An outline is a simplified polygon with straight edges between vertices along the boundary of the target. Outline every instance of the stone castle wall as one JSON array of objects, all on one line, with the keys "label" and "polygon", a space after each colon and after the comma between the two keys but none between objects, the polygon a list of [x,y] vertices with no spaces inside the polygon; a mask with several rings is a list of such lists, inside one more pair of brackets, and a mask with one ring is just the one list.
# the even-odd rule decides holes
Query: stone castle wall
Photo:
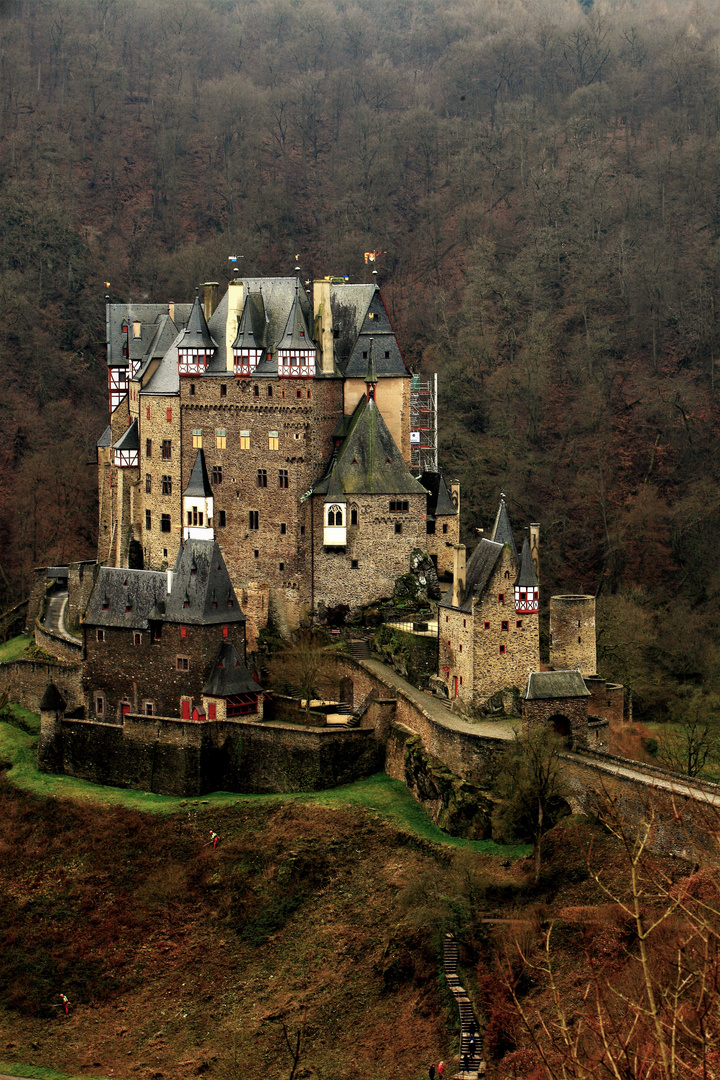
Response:
[{"label": "stone castle wall", "polygon": [[596,666],[595,597],[587,595],[558,595],[550,598],[550,666],[558,670],[572,670],[579,669],[584,676],[596,674]]},{"label": "stone castle wall", "polygon": [[33,712],[38,712],[40,702],[49,683],[54,683],[66,702],[67,711],[72,710],[83,704],[80,666],[69,663],[24,659],[19,659],[0,664],[0,693],[7,692],[10,700]]},{"label": "stone castle wall", "polygon": [[[178,395],[152,396],[148,394],[141,397],[139,424],[140,439],[138,495],[134,526],[142,545],[145,569],[160,569],[174,566],[181,538],[182,489],[181,418],[180,400]],[[163,475],[171,478],[171,494],[163,494]],[[170,531],[163,531],[162,524],[163,515],[170,515]],[[170,457],[163,458],[163,442],[170,442]],[[150,529],[146,526],[148,510],[150,514]],[[152,441],[148,457],[148,440]]]}]

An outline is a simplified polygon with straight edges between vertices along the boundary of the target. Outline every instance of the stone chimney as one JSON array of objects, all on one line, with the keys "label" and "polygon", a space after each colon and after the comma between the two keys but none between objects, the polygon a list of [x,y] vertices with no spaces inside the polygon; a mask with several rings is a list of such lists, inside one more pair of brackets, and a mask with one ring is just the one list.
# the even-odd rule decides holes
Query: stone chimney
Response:
[{"label": "stone chimney", "polygon": [[335,371],[334,360],[334,344],[332,318],[330,298],[331,282],[327,280],[315,280],[313,284],[314,326],[314,336],[321,353],[321,369],[324,374],[331,374]]},{"label": "stone chimney", "polygon": [[209,321],[218,304],[219,282],[204,282],[204,312],[206,321]]},{"label": "stone chimney", "polygon": [[230,281],[228,288],[228,306],[226,326],[226,370],[230,372],[234,371],[233,343],[236,339],[239,320],[242,314],[245,299],[243,282],[240,280]]},{"label": "stone chimney", "polygon": [[174,323],[175,317],[175,301],[170,301],[168,305],[168,313],[170,318]]},{"label": "stone chimney", "polygon": [[452,602],[452,607],[459,607],[462,602],[465,589],[466,567],[466,549],[465,545],[455,545],[453,552],[453,579]]},{"label": "stone chimney", "polygon": [[540,581],[540,567],[539,556],[540,534],[540,523],[530,523],[530,548],[531,556],[536,576]]},{"label": "stone chimney", "polygon": [[459,515],[460,513],[460,481],[456,479],[451,482],[451,495],[452,501]]}]

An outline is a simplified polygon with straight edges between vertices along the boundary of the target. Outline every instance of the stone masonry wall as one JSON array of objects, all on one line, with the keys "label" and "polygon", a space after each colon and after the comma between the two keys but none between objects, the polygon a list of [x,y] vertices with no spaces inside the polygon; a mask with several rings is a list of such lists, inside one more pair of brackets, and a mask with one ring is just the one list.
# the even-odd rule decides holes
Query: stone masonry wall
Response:
[{"label": "stone masonry wall", "polygon": [[547,724],[554,716],[563,717],[568,721],[573,745],[583,749],[588,743],[588,698],[575,698],[522,701],[523,729],[541,724]]},{"label": "stone masonry wall", "polygon": [[[538,614],[516,613],[514,599],[515,564],[510,548],[506,545],[486,591],[474,612],[474,703],[478,706],[499,690],[509,687],[524,689],[530,670],[540,670]],[[503,645],[506,652],[500,652]]]},{"label": "stone masonry wall", "polygon": [[36,620],[40,615],[48,585],[46,566],[33,569],[26,615],[25,633],[29,635],[33,633]]},{"label": "stone masonry wall", "polygon": [[625,694],[624,687],[620,685],[609,683],[599,676],[588,676],[584,679],[587,689],[591,692],[591,697],[588,702],[588,716],[603,717],[613,724],[622,722],[624,718],[624,706]]},{"label": "stone masonry wall", "polygon": [[[411,553],[415,549],[426,550],[426,496],[422,494],[403,496],[409,503],[408,513],[390,513],[389,504],[393,496],[364,494],[347,501],[347,515],[350,522],[352,508],[358,511],[358,525],[347,525],[347,543],[345,548],[326,548],[323,543],[324,507],[323,497],[312,498],[313,508],[314,573],[315,579],[314,604],[360,606],[381,598],[392,596],[396,579],[409,571]],[[384,552],[382,560],[377,559],[378,549]],[[396,524],[401,527],[402,533],[395,533]]]},{"label": "stone masonry wall", "polygon": [[[309,509],[300,499],[322,474],[333,452],[332,433],[342,413],[342,381],[338,379],[238,379],[230,371],[227,378],[211,377],[181,380],[183,459],[183,487],[187,482],[198,450],[192,446],[192,430],[201,430],[208,473],[213,480],[213,469],[222,469],[222,481],[213,483],[215,532],[236,591],[247,586],[250,581],[268,582],[272,589],[296,591],[302,603],[309,604]],[[241,448],[241,431],[249,431],[249,447]],[[277,431],[278,449],[271,449],[269,432]],[[225,447],[218,446],[217,430],[225,430]],[[257,528],[252,527],[251,512],[257,515]],[[221,513],[225,513],[225,526],[221,526]]]},{"label": "stone masonry wall", "polygon": [[0,664],[0,693],[7,692],[10,700],[34,712],[38,712],[40,702],[47,687],[51,682],[55,684],[65,700],[68,712],[83,704],[80,666],[69,663],[21,659]]},{"label": "stone masonry wall", "polygon": [[39,621],[35,623],[34,634],[36,644],[46,652],[59,659],[73,663],[81,661],[83,651],[82,642],[78,640],[77,644],[67,639],[50,633]]},{"label": "stone masonry wall", "polygon": [[85,611],[98,573],[99,565],[95,560],[71,563],[68,567],[68,590],[69,594],[66,612],[66,624],[73,626],[78,626]]},{"label": "stone masonry wall", "polygon": [[584,595],[559,595],[550,598],[550,666],[558,670],[574,670],[579,668],[583,676],[596,674],[596,666],[595,597]]},{"label": "stone masonry wall", "polygon": [[[144,568],[157,570],[174,566],[181,539],[181,516],[183,487],[181,445],[181,409],[178,395],[159,395],[141,394],[139,421],[140,441],[138,503],[136,518],[137,539],[141,540],[144,559]],[[163,494],[163,475],[171,478],[171,494]],[[170,516],[170,531],[162,531],[162,515]],[[163,441],[170,443],[170,458],[163,458]],[[150,530],[146,526],[146,514],[150,511]],[[151,441],[149,457],[147,441]]]},{"label": "stone masonry wall", "polygon": [[427,535],[426,542],[428,553],[435,558],[437,573],[440,578],[452,577],[454,556],[453,549],[459,543],[460,521],[460,515],[448,515],[436,519],[435,526],[435,533]]},{"label": "stone masonry wall", "polygon": [[[130,702],[132,713],[144,713],[146,702],[152,703],[154,715],[179,717],[183,698],[200,705],[201,692],[224,639],[232,642],[242,658],[244,654],[244,624],[228,623],[228,639],[223,638],[221,626],[186,626],[186,638],[181,637],[181,625],[163,624],[161,641],[153,641],[151,631],[140,631],[140,644],[134,645],[134,631],[121,628],[104,628],[104,641],[98,642],[96,628],[85,625],[84,634],[86,657],[82,679],[88,716],[95,717],[95,695],[100,692],[105,696],[103,719],[107,722],[119,722],[122,702]],[[177,657],[188,657],[190,670],[177,670]]]}]

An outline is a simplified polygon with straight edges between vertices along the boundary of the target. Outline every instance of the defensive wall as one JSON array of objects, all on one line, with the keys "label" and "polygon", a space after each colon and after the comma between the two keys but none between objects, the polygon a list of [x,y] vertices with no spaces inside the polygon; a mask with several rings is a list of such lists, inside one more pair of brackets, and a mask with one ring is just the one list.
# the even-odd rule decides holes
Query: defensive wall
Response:
[{"label": "defensive wall", "polygon": [[36,619],[34,630],[35,641],[38,647],[60,660],[72,663],[79,664],[82,658],[83,645],[81,640],[74,641],[48,630]]},{"label": "defensive wall", "polygon": [[0,664],[0,693],[7,691],[9,699],[34,712],[39,712],[40,702],[49,683],[53,683],[65,699],[68,712],[82,705],[81,670],[79,666],[68,663],[20,658]]}]

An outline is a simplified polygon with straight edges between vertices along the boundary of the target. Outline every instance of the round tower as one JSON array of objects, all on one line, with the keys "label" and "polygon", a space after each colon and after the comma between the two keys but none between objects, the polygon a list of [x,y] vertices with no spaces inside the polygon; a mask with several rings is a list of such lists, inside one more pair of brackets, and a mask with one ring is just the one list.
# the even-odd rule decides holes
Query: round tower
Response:
[{"label": "round tower", "polygon": [[550,666],[558,670],[574,670],[579,668],[583,676],[596,675],[596,636],[595,619],[596,601],[593,595],[559,595],[550,598]]}]

